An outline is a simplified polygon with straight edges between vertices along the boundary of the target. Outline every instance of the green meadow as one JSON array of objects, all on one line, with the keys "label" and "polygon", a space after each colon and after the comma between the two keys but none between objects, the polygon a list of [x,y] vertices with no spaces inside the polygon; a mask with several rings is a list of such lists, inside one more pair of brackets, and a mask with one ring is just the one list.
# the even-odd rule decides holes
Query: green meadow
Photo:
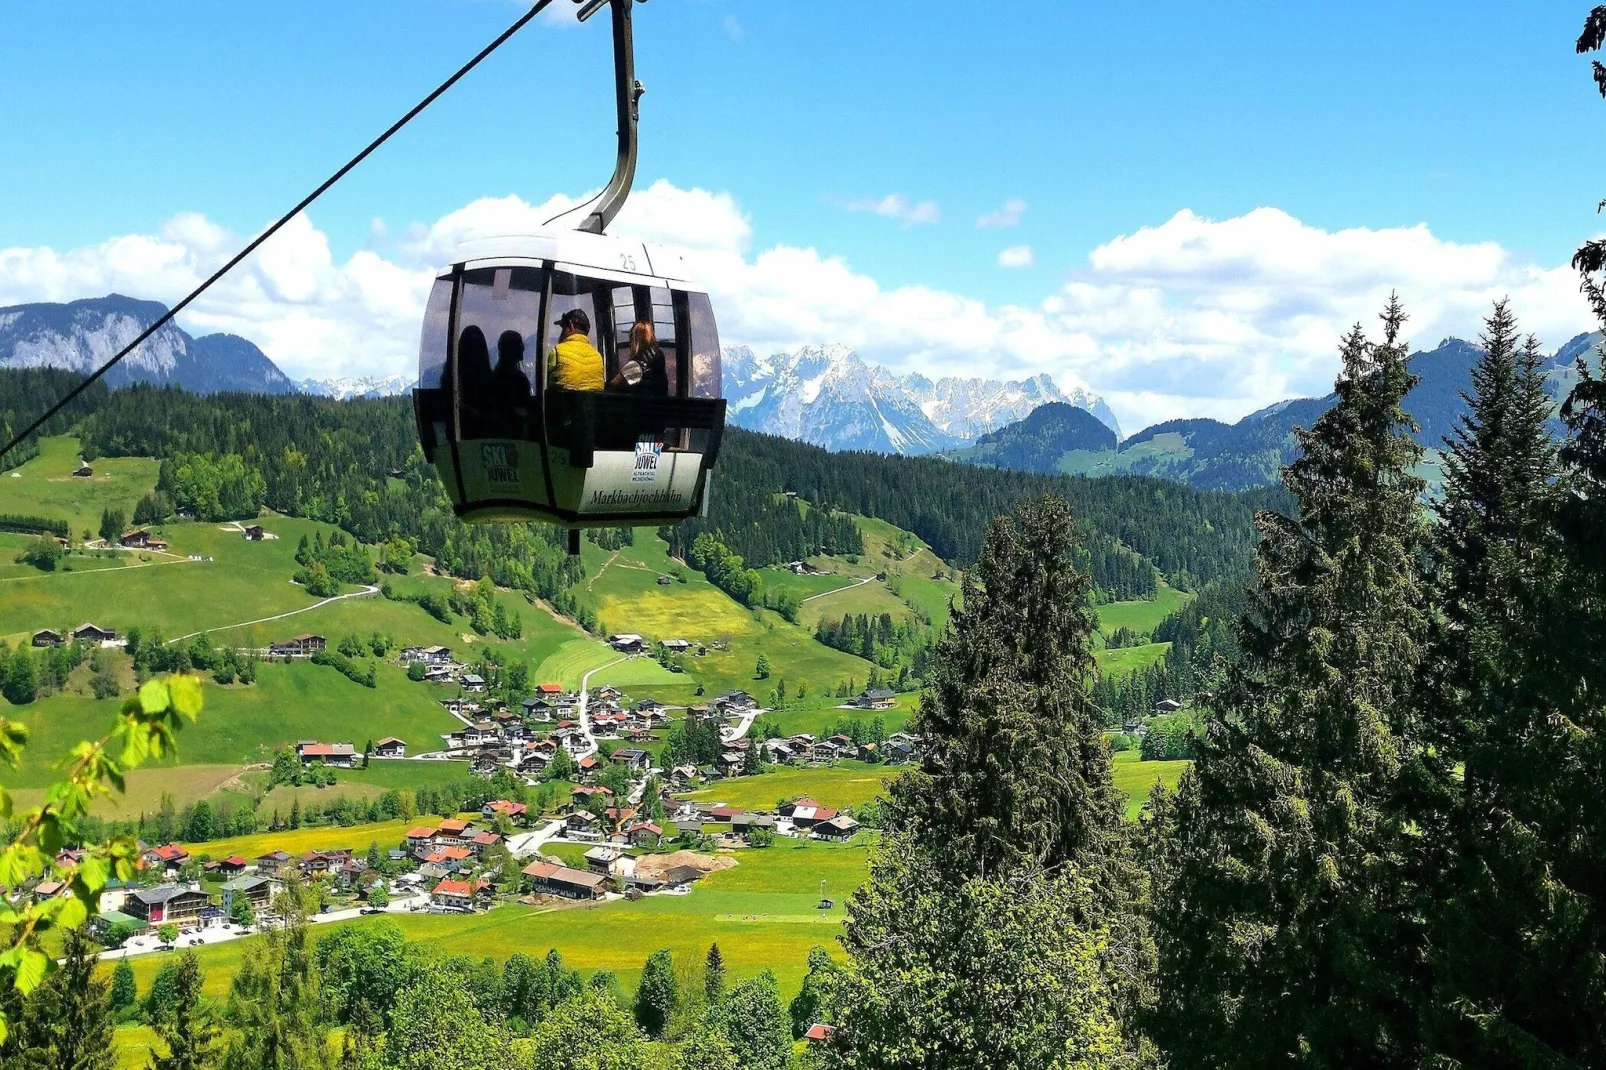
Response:
[{"label": "green meadow", "polygon": [[1094,660],[1100,672],[1107,676],[1119,676],[1144,669],[1164,659],[1170,648],[1171,643],[1152,643],[1134,647],[1101,649],[1094,652]]},{"label": "green meadow", "polygon": [[1113,602],[1095,606],[1099,629],[1107,634],[1123,627],[1141,634],[1151,634],[1164,618],[1188,603],[1193,595],[1161,583],[1153,600]]},{"label": "green meadow", "polygon": [[72,476],[79,463],[79,440],[75,437],[41,438],[39,455],[11,472],[0,473],[0,512],[39,515],[68,521],[75,541],[86,532],[97,533],[103,510],[109,507],[120,509],[130,517],[138,500],[155,486],[160,464],[149,458],[101,458],[92,462],[93,476],[86,478]]},{"label": "green meadow", "polygon": [[1164,784],[1168,789],[1175,790],[1183,772],[1192,762],[1184,760],[1142,761],[1138,750],[1118,752],[1111,757],[1115,786],[1127,795],[1128,801],[1125,813],[1128,820],[1135,820],[1156,784]]}]

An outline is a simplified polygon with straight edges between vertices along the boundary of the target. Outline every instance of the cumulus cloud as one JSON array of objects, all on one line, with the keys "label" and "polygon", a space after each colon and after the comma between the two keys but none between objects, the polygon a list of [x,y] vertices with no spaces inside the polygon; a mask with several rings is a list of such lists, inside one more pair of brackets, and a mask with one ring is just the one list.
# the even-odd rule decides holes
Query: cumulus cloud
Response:
[{"label": "cumulus cloud", "polygon": [[838,201],[839,206],[851,211],[866,212],[900,221],[906,226],[937,222],[941,217],[938,205],[933,201],[927,200],[914,203],[901,193],[893,193],[877,199],[863,199]]},{"label": "cumulus cloud", "polygon": [[1004,248],[998,254],[996,260],[998,266],[1008,268],[1018,268],[1031,267],[1035,265],[1035,258],[1032,247],[1028,245],[1017,245]]},{"label": "cumulus cloud", "polygon": [[[1270,207],[1218,221],[1188,211],[1101,244],[1055,290],[1036,300],[1002,306],[926,285],[885,287],[841,257],[810,247],[775,245],[755,249],[752,222],[729,193],[680,188],[661,180],[632,196],[611,232],[680,247],[717,302],[722,339],[767,352],[830,341],[846,343],[872,362],[929,375],[1020,377],[1047,371],[1069,390],[1086,384],[1106,397],[1126,427],[1189,414],[1233,419],[1278,400],[1330,390],[1339,336],[1355,321],[1371,326],[1390,289],[1398,289],[1410,314],[1409,337],[1428,347],[1450,334],[1472,337],[1495,297],[1510,295],[1524,330],[1536,331],[1549,349],[1593,325],[1570,269],[1532,264],[1492,243],[1451,243],[1435,237],[1425,226],[1324,231]],[[514,197],[480,199],[387,242],[378,227],[366,247],[341,261],[310,219],[299,218],[181,318],[191,332],[229,331],[251,338],[293,377],[396,373],[413,369],[423,306],[435,270],[450,263],[460,239],[531,231],[557,213],[583,205],[594,190],[533,205]],[[115,291],[172,303],[223,262],[244,241],[198,215],[181,215],[150,235],[128,235],[82,249],[0,248],[0,304],[68,300]],[[578,222],[578,210],[553,225]]]},{"label": "cumulus cloud", "polygon": [[1027,202],[1019,198],[1006,200],[999,208],[984,214],[977,219],[976,226],[983,229],[1003,229],[1013,227],[1019,224],[1027,209]]}]

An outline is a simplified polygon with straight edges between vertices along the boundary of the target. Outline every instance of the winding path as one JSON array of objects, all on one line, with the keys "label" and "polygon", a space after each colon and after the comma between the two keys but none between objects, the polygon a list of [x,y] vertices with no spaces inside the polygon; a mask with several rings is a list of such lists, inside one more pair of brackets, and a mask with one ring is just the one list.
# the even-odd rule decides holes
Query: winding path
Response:
[{"label": "winding path", "polygon": [[596,753],[599,748],[591,729],[587,712],[588,706],[588,686],[590,678],[596,673],[628,660],[625,656],[587,671],[582,677],[582,683],[578,698],[578,718],[583,738],[586,742],[586,750],[578,757],[584,757]]},{"label": "winding path", "polygon": [[333,596],[322,600],[312,605],[271,616],[233,624],[204,629],[176,637],[167,641],[167,646],[202,634],[245,627],[279,620],[315,610],[332,603],[347,599],[371,596],[379,593],[379,586],[365,585],[362,590]]},{"label": "winding path", "polygon": [[801,602],[806,602],[832,595],[870,583],[875,581],[875,576],[870,576],[844,586],[804,598]]}]

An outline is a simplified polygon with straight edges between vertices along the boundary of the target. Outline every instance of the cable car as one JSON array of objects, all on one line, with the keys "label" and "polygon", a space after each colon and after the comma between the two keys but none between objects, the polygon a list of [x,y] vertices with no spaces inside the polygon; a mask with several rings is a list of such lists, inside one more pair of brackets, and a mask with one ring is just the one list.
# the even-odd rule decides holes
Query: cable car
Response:
[{"label": "cable car", "polygon": [[[550,522],[568,528],[570,552],[578,552],[578,531],[585,527],[668,524],[704,512],[724,428],[720,348],[714,312],[707,291],[687,278],[683,256],[664,248],[603,233],[627,197],[635,171],[637,108],[642,88],[634,79],[630,19],[631,0],[591,0],[580,13],[582,21],[605,4],[612,9],[620,151],[613,176],[579,230],[476,239],[462,243],[452,265],[438,274],[426,307],[414,408],[424,456],[436,467],[456,514],[466,522]],[[555,382],[550,356],[558,342],[579,333],[602,355],[601,389],[565,389]],[[647,363],[632,359],[631,337],[649,324],[658,346]]]}]

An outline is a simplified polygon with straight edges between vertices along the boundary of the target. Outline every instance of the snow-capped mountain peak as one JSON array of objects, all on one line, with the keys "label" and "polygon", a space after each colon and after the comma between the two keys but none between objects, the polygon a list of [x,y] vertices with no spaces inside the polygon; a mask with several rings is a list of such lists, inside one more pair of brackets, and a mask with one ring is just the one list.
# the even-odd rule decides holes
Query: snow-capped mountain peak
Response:
[{"label": "snow-capped mountain peak", "polygon": [[724,388],[732,421],[743,427],[807,441],[833,449],[863,449],[881,452],[927,453],[968,444],[981,435],[1018,420],[1043,404],[1058,401],[1087,409],[1119,434],[1113,414],[1098,396],[1080,387],[1067,394],[1045,373],[1018,382],[946,377],[934,382],[917,372],[901,376],[865,361],[845,344],[806,345],[795,352],[758,356],[747,346],[728,346],[724,353]]},{"label": "snow-capped mountain peak", "polygon": [[320,379],[309,378],[295,382],[298,393],[330,397],[345,400],[356,398],[381,398],[405,393],[413,387],[415,379],[412,375],[396,374],[382,377],[367,376]]}]

